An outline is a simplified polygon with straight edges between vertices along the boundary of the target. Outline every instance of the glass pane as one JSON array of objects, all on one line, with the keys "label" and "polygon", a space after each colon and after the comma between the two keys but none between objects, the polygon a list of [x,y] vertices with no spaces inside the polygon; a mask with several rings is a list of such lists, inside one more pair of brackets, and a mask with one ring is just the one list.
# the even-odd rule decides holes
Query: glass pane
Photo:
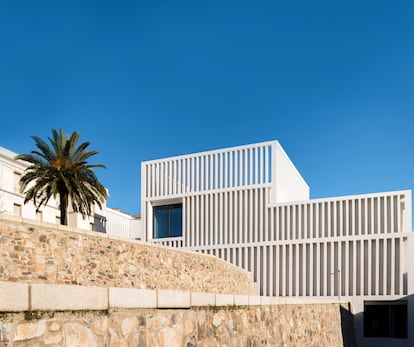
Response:
[{"label": "glass pane", "polygon": [[172,208],[170,211],[170,236],[173,237],[178,237],[182,236],[182,207],[180,206],[181,207]]},{"label": "glass pane", "polygon": [[154,209],[154,237],[157,238],[163,238],[168,237],[168,210],[162,209]]}]

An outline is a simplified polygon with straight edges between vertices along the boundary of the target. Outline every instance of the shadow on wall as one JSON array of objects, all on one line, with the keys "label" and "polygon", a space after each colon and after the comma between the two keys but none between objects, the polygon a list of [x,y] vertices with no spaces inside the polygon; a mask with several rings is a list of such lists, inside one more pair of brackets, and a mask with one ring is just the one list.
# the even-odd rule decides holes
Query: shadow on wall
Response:
[{"label": "shadow on wall", "polygon": [[364,301],[363,311],[356,314],[351,314],[350,306],[347,308],[341,306],[341,324],[344,347],[387,347],[391,346],[396,347],[410,347],[414,346],[414,332],[412,328],[414,325],[414,295],[410,295],[396,300],[368,300]]},{"label": "shadow on wall", "polygon": [[341,326],[342,333],[343,339],[343,346],[346,347],[356,347],[355,335],[354,322],[354,316],[351,312],[351,306],[349,303],[347,308],[343,307],[343,305],[340,306]]}]

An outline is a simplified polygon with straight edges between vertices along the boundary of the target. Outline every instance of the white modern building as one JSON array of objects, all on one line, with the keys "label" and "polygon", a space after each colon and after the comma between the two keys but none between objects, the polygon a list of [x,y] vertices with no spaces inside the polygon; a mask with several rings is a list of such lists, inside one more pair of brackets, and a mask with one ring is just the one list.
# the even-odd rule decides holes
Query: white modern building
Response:
[{"label": "white modern building", "polygon": [[[33,202],[24,203],[24,196],[20,193],[19,186],[20,179],[24,171],[29,165],[25,162],[14,159],[17,154],[0,146],[0,212],[19,217],[36,220],[40,222],[56,224],[60,224],[59,200],[50,199],[47,205],[42,207],[37,213]],[[139,219],[117,209],[112,209],[106,206],[106,201],[100,209],[96,204],[93,209],[93,214],[84,219],[80,213],[76,213],[70,210],[68,216],[68,225],[71,227],[85,230],[89,230],[106,233],[114,236],[126,238],[138,239],[142,239],[140,217]]]},{"label": "white modern building", "polygon": [[150,242],[193,250],[217,256],[253,272],[258,294],[267,296],[328,298],[350,302],[353,310],[358,346],[414,346],[414,331],[409,326],[414,327],[414,243],[411,220],[411,190],[310,200],[308,186],[277,141],[249,145],[143,162],[141,168],[141,215],[146,239]]}]

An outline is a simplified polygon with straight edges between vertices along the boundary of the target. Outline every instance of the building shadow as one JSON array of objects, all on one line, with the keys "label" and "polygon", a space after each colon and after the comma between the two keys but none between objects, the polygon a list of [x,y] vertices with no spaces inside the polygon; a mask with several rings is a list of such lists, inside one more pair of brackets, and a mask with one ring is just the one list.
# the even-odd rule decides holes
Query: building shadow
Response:
[{"label": "building shadow", "polygon": [[414,295],[412,294],[393,300],[387,300],[387,298],[379,298],[376,300],[370,300],[364,301],[364,306],[362,312],[352,313],[351,304],[345,304],[340,306],[341,326],[344,347],[414,347]]},{"label": "building shadow", "polygon": [[346,347],[356,347],[355,329],[354,322],[354,316],[351,311],[351,306],[348,302],[348,306],[340,305],[341,328],[343,340],[343,346]]}]

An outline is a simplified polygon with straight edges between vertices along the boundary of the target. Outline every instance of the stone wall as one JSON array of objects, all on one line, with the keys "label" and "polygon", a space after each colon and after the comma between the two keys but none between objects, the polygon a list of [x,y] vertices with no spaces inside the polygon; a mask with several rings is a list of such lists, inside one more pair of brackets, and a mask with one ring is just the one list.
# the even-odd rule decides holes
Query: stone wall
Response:
[{"label": "stone wall", "polygon": [[67,227],[42,224],[0,214],[0,281],[64,284],[109,287],[187,290],[216,293],[252,294],[253,288],[252,275],[248,272],[213,256],[134,241],[129,241],[108,236],[104,234],[77,230]]},{"label": "stone wall", "polygon": [[343,346],[339,308],[338,304],[320,304],[318,305],[290,305],[238,307],[203,307],[188,309],[169,309],[165,310],[141,309],[100,311],[56,312],[39,313],[31,315],[16,313],[0,314],[0,346],[16,347],[31,346],[105,346],[112,347],[135,346],[146,347],[245,346],[249,347],[270,346],[307,346],[328,347]]},{"label": "stone wall", "polygon": [[320,299],[318,304],[314,299],[265,297],[244,295],[216,294],[199,292],[121,288],[106,288],[69,285],[35,284],[0,282],[0,347],[47,346],[117,346],[163,347],[226,346],[306,346],[331,347],[343,345],[340,308],[339,304]]},{"label": "stone wall", "polygon": [[253,284],[251,274],[215,257],[138,242],[122,240],[91,232],[84,232],[64,227],[37,224],[0,216],[0,347],[49,346],[146,346],[150,347],[269,346],[342,346],[340,305],[323,299],[262,297],[252,295]]}]

